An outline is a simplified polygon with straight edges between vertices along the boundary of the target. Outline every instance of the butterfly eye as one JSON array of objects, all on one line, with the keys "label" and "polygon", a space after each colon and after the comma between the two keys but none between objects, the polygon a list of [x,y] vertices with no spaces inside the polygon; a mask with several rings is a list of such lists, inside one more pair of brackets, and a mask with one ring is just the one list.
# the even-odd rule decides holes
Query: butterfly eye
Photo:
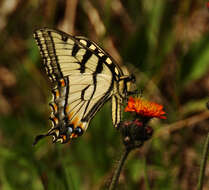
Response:
[{"label": "butterfly eye", "polygon": [[132,73],[131,76],[131,80],[134,84],[136,81],[136,79],[134,75]]},{"label": "butterfly eye", "polygon": [[81,127],[76,127],[74,131],[74,133],[78,135],[79,136],[81,136],[83,133],[83,131]]}]

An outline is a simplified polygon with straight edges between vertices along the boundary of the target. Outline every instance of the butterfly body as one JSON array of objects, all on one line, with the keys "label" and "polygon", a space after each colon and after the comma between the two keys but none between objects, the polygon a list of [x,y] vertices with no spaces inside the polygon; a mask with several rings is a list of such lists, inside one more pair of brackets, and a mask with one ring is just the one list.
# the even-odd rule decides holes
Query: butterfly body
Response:
[{"label": "butterfly body", "polygon": [[134,92],[133,86],[134,80],[134,76],[124,75],[122,70],[106,52],[95,43],[86,38],[77,36],[72,36],[60,31],[46,28],[34,31],[34,37],[38,45],[44,64],[45,69],[48,76],[53,85],[52,91],[53,97],[50,104],[52,111],[50,118],[52,122],[52,127],[47,134],[37,136],[34,143],[43,137],[51,135],[53,136],[53,142],[59,142],[64,143],[83,134],[86,130],[91,120],[104,103],[110,99],[112,99],[112,116],[113,124],[116,128],[119,124],[121,119],[121,112],[120,108],[123,101],[129,94]]}]

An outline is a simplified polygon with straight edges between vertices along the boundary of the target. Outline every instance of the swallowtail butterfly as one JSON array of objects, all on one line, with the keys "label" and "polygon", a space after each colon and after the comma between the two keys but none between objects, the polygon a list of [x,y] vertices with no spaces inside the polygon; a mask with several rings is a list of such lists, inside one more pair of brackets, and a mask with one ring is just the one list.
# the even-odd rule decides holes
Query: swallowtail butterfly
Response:
[{"label": "swallowtail butterfly", "polygon": [[136,78],[132,75],[125,75],[123,71],[116,63],[111,56],[95,43],[87,38],[76,36],[72,36],[61,31],[45,28],[34,31],[34,37],[39,48],[40,52],[46,72],[52,84],[52,92],[53,98],[50,104],[52,111],[50,118],[52,122],[52,127],[46,134],[37,136],[34,143],[35,144],[42,138],[46,136],[53,136],[53,142],[57,142],[66,143],[71,139],[82,135],[86,130],[91,120],[104,103],[110,99],[112,100],[112,121],[114,126],[117,128],[121,120],[121,105],[128,95],[135,93],[134,84]]}]

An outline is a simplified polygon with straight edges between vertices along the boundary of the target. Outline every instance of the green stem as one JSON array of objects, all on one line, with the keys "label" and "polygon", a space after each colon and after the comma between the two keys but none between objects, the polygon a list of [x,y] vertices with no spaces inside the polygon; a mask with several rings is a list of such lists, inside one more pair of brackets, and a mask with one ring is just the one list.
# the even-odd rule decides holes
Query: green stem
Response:
[{"label": "green stem", "polygon": [[150,187],[147,173],[147,169],[146,158],[143,159],[144,171],[144,176],[146,188],[148,190],[150,190]]},{"label": "green stem", "polygon": [[123,166],[125,162],[125,159],[126,161],[128,155],[132,149],[128,149],[126,148],[124,152],[122,154],[120,160],[117,165],[117,167],[115,171],[109,187],[109,190],[114,190],[118,182],[119,177]]},{"label": "green stem", "polygon": [[203,184],[205,172],[206,165],[207,161],[207,157],[209,152],[209,133],[208,133],[205,143],[204,147],[203,156],[200,168],[200,172],[198,182],[197,190],[202,190],[203,188]]}]

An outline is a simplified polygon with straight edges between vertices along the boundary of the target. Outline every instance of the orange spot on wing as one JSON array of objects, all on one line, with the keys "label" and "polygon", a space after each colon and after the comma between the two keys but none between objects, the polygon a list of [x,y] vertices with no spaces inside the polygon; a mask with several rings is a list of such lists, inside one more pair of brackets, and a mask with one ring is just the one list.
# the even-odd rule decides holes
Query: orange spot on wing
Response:
[{"label": "orange spot on wing", "polygon": [[56,104],[54,104],[54,109],[56,113],[58,110],[58,108]]},{"label": "orange spot on wing", "polygon": [[66,135],[63,135],[62,137],[65,142],[66,140]]},{"label": "orange spot on wing", "polygon": [[60,94],[58,90],[55,91],[56,98],[59,98]]},{"label": "orange spot on wing", "polygon": [[70,112],[68,115],[68,120],[70,121],[71,120],[72,116],[74,113],[75,112]]},{"label": "orange spot on wing", "polygon": [[70,110],[70,106],[68,104],[65,109],[65,111],[67,114]]},{"label": "orange spot on wing", "polygon": [[79,136],[77,134],[73,133],[72,133],[70,137],[71,138],[77,138]]},{"label": "orange spot on wing", "polygon": [[54,112],[57,112],[58,110],[58,108],[56,104],[54,103],[50,105],[53,107]]},{"label": "orange spot on wing", "polygon": [[79,125],[78,124],[79,118],[77,116],[74,120],[73,118],[72,124],[75,126]]},{"label": "orange spot on wing", "polygon": [[54,117],[53,119],[56,124],[58,124],[58,118]]},{"label": "orange spot on wing", "polygon": [[67,84],[65,84],[65,80],[64,79],[60,79],[60,81],[59,81],[62,87],[63,87]]}]

